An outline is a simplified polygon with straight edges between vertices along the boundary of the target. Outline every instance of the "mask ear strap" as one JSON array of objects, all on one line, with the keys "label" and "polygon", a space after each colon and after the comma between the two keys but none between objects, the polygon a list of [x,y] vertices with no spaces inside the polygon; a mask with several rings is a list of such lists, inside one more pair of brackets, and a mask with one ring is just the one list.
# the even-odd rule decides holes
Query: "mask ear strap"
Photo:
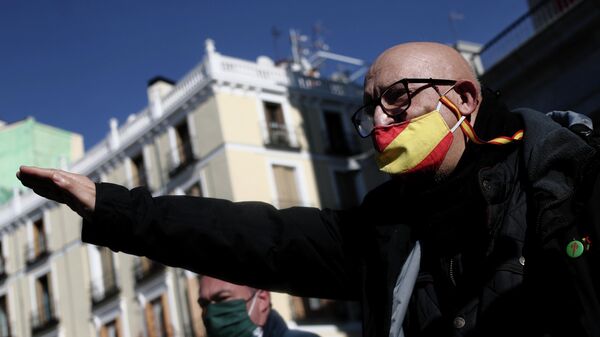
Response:
[{"label": "mask ear strap", "polygon": [[[477,136],[473,127],[470,123],[464,121],[464,116],[461,117],[461,115],[456,105],[445,96],[440,96],[440,103],[444,103],[449,109],[455,113],[460,122],[459,124],[464,134],[472,141],[477,144],[487,144],[502,145],[523,139],[524,130],[518,130],[514,135],[510,136],[502,136],[489,140],[482,140]],[[456,126],[452,128],[454,130]]]},{"label": "mask ear strap", "polygon": [[252,302],[248,311],[248,315],[250,315],[251,314],[254,307],[256,303],[257,295],[256,297],[257,293],[261,290],[258,290],[254,293]]},{"label": "mask ear strap", "polygon": [[450,130],[453,134],[455,130],[459,127],[460,127],[461,123],[463,123],[463,122],[466,118],[466,116],[462,116],[458,121],[451,129],[452,130]]},{"label": "mask ear strap", "polygon": [[[453,127],[452,127],[450,131],[453,133],[461,124],[466,118],[466,116],[463,116],[459,113],[453,109],[450,109],[457,115],[458,121]],[[447,101],[448,100],[445,96],[441,96],[440,100],[437,105],[436,110],[439,111],[440,111],[442,105],[442,103],[444,97]]]}]

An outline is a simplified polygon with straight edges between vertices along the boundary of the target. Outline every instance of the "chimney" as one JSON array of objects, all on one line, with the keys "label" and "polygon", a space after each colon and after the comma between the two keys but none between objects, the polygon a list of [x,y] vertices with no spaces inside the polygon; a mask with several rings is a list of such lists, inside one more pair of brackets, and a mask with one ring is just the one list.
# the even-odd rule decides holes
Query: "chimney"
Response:
[{"label": "chimney", "polygon": [[156,76],[148,81],[147,90],[148,104],[152,117],[156,119],[163,115],[162,99],[173,89],[175,82],[171,80],[161,76]]}]

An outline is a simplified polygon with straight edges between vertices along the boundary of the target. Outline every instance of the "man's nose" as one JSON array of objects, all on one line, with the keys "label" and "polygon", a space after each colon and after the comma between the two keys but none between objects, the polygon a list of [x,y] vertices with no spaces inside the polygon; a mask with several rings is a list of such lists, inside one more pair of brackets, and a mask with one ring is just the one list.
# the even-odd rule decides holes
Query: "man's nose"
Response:
[{"label": "man's nose", "polygon": [[373,123],[375,127],[382,126],[386,126],[395,123],[395,120],[384,112],[380,104],[375,107],[373,118]]}]

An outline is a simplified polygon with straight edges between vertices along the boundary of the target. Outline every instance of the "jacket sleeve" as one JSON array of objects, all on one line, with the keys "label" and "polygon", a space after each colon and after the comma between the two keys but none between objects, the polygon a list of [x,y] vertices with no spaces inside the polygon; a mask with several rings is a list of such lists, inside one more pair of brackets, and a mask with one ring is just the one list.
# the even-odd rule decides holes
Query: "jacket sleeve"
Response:
[{"label": "jacket sleeve", "polygon": [[183,196],[168,196],[154,197],[144,188],[136,188],[131,191],[119,185],[100,183],[96,185],[97,195],[95,210],[91,219],[83,222],[82,241],[108,247],[113,250],[147,257],[167,265],[181,268],[262,289],[287,292],[295,295],[326,298],[357,299],[360,294],[358,286],[359,257],[357,223],[351,211],[346,212],[300,207],[278,210],[269,204],[257,202],[234,203],[226,200]]}]

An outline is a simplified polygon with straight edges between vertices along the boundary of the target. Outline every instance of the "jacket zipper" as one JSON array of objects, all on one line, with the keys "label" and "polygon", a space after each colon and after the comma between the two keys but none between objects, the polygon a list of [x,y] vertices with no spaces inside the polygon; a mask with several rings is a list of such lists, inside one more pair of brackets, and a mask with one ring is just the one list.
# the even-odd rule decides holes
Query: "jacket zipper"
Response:
[{"label": "jacket zipper", "polygon": [[455,258],[450,258],[449,265],[449,276],[452,283],[456,288],[456,283],[454,273]]}]

